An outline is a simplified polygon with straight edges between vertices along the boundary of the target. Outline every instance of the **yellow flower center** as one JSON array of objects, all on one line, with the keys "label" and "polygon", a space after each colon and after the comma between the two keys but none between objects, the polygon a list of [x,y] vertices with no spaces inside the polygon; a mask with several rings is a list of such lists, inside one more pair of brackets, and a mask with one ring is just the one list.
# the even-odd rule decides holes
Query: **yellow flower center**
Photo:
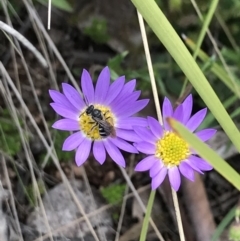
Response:
[{"label": "yellow flower center", "polygon": [[[79,117],[78,121],[80,126],[80,130],[89,138],[93,140],[98,140],[103,139],[99,132],[99,125],[96,121],[92,119],[91,115],[87,115],[86,111],[87,107],[82,111],[82,112]],[[110,108],[102,105],[94,105],[94,109],[96,109],[100,110],[104,121],[107,121],[110,125],[114,126],[115,120],[115,118]]]},{"label": "yellow flower center", "polygon": [[172,132],[166,131],[161,139],[159,139],[156,143],[156,149],[155,156],[163,161],[164,165],[168,167],[176,166],[180,164],[183,160],[187,159],[191,153],[190,152],[188,143],[177,135],[176,133]]}]

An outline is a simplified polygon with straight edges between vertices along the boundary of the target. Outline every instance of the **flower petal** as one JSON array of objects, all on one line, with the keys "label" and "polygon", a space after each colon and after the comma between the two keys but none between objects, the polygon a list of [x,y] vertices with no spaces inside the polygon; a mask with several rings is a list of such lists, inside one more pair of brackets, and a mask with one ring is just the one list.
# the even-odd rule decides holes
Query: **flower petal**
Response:
[{"label": "flower petal", "polygon": [[149,170],[157,161],[154,155],[150,155],[152,156],[148,156],[140,161],[136,166],[134,170],[140,172]]},{"label": "flower petal", "polygon": [[181,162],[180,166],[179,164],[179,169],[183,176],[184,176],[191,181],[194,181],[194,172],[192,168],[185,162]]},{"label": "flower petal", "polygon": [[157,189],[162,183],[165,178],[168,171],[169,170],[165,167],[164,166],[156,176],[152,178],[151,186],[153,190]]},{"label": "flower petal", "polygon": [[122,154],[121,153],[117,147],[112,143],[109,141],[107,140],[103,142],[104,145],[109,155],[115,163],[122,167],[125,167],[126,165],[125,161]]},{"label": "flower petal", "polygon": [[189,130],[193,132],[194,131],[197,129],[204,119],[206,115],[207,112],[207,108],[205,108],[199,111],[190,118],[186,125],[186,126]]},{"label": "flower petal", "polygon": [[78,148],[76,152],[75,159],[77,165],[80,166],[86,161],[89,156],[91,148],[92,141],[87,138],[85,138],[82,142]]},{"label": "flower petal", "polygon": [[115,145],[120,149],[130,153],[138,153],[137,149],[133,146],[124,140],[120,138],[116,137],[117,138],[109,138],[109,141],[113,144]]},{"label": "flower petal", "polygon": [[49,90],[49,94],[53,101],[57,103],[62,103],[66,100],[68,99],[63,95],[63,94],[58,91],[54,90]]},{"label": "flower petal", "polygon": [[57,121],[51,126],[54,128],[60,130],[71,131],[75,131],[80,130],[80,127],[78,121],[69,119],[61,119]]},{"label": "flower petal", "polygon": [[54,102],[60,104],[65,107],[70,108],[74,109],[72,110],[77,110],[69,101],[66,96],[59,92],[55,90],[49,90],[50,97],[51,97]]},{"label": "flower petal", "polygon": [[99,76],[96,84],[95,93],[95,102],[103,104],[109,89],[110,81],[110,72],[108,67],[105,67],[101,72]]},{"label": "flower petal", "polygon": [[116,136],[128,141],[133,142],[137,142],[142,141],[140,137],[139,139],[139,136],[132,130],[128,130],[116,128]]},{"label": "flower petal", "polygon": [[69,119],[76,120],[78,119],[79,113],[71,109],[64,107],[61,105],[57,103],[53,103],[49,104],[51,105],[55,112],[61,116]]},{"label": "flower petal", "polygon": [[133,128],[134,130],[137,134],[142,140],[150,143],[155,144],[157,140],[157,137],[152,134],[151,130],[147,129],[148,128],[135,126]]},{"label": "flower petal", "polygon": [[159,122],[155,119],[156,118],[150,117],[148,116],[147,118],[149,126],[152,132],[157,138],[161,138],[163,133],[163,129]]},{"label": "flower petal", "polygon": [[81,86],[83,94],[87,102],[86,104],[88,105],[94,102],[94,91],[93,82],[91,77],[88,71],[84,69],[82,73],[81,80]]},{"label": "flower petal", "polygon": [[63,144],[62,149],[64,151],[71,151],[77,148],[83,141],[85,137],[83,136],[81,132],[77,132],[71,135],[67,138],[66,139]]},{"label": "flower petal", "polygon": [[121,96],[119,97],[122,97],[131,93],[134,91],[136,84],[136,79],[134,79],[129,81],[124,85],[124,86],[121,92]]},{"label": "flower petal", "polygon": [[128,82],[123,86],[122,90],[116,98],[112,101],[111,105],[115,105],[115,104],[120,102],[130,95],[133,91],[135,87],[136,83],[136,82],[135,78],[134,80],[132,80]]},{"label": "flower petal", "polygon": [[188,159],[191,163],[193,165],[199,169],[203,171],[209,171],[213,169],[213,167],[211,165],[201,158],[193,155],[188,158]]},{"label": "flower petal", "polygon": [[118,128],[130,130],[132,130],[133,126],[140,126],[145,127],[147,126],[147,122],[146,118],[138,117],[129,117],[127,118],[118,120],[118,124],[117,122],[116,127]]},{"label": "flower petal", "polygon": [[156,149],[155,145],[151,144],[152,143],[141,141],[143,142],[134,143],[134,145],[137,149],[139,151],[146,154],[154,154]]},{"label": "flower petal", "polygon": [[185,162],[194,170],[201,174],[205,174],[203,172],[190,161],[188,159],[183,161]]},{"label": "flower petal", "polygon": [[64,94],[72,105],[79,110],[80,110],[86,106],[86,105],[79,93],[75,88],[70,85],[66,83],[62,83],[62,86]]},{"label": "flower petal", "polygon": [[122,118],[128,117],[134,114],[135,114],[141,110],[148,104],[149,100],[150,99],[142,99],[144,100],[139,100],[134,103],[135,104],[130,105],[128,109],[123,113],[121,115]]},{"label": "flower petal", "polygon": [[135,92],[128,95],[125,99],[118,102],[113,103],[112,102],[111,107],[115,113],[117,115],[121,116],[124,112],[129,110],[131,107],[132,106],[135,104],[137,99],[139,98],[141,91],[135,91]]},{"label": "flower petal", "polygon": [[210,129],[205,129],[197,132],[195,133],[198,138],[199,138],[204,142],[209,140],[210,139],[216,134],[217,130],[213,129],[208,128]]},{"label": "flower petal", "polygon": [[125,93],[129,93],[128,94],[134,91],[136,84],[136,79],[134,79],[129,81],[125,84],[124,88],[125,86],[125,90],[123,90],[127,92]]},{"label": "flower petal", "polygon": [[101,165],[105,162],[106,158],[106,153],[104,145],[102,141],[94,141],[93,146],[93,154],[95,158]]},{"label": "flower petal", "polygon": [[122,77],[117,78],[110,86],[108,90],[108,91],[105,101],[104,99],[104,104],[108,105],[109,104],[116,98],[121,91],[124,85],[125,80],[125,76],[120,76]]},{"label": "flower petal", "polygon": [[178,168],[179,167],[174,166],[176,167],[172,167],[168,169],[168,172],[170,183],[172,187],[175,191],[178,191],[179,188],[181,183],[181,179],[180,174]]},{"label": "flower petal", "polygon": [[193,102],[192,94],[190,94],[183,102],[182,104],[184,117],[183,118],[182,123],[185,124],[186,124],[190,117],[192,112]]},{"label": "flower petal", "polygon": [[167,97],[165,97],[163,103],[162,111],[163,115],[164,126],[166,130],[170,130],[171,129],[166,120],[167,117],[171,117],[173,114],[173,109],[172,105],[170,101]]},{"label": "flower petal", "polygon": [[183,121],[184,116],[183,109],[182,105],[179,105],[174,112],[172,117],[178,121],[182,123]]},{"label": "flower petal", "polygon": [[155,163],[150,170],[150,177],[152,178],[156,176],[160,171],[163,167],[164,165],[162,161],[158,159]]}]

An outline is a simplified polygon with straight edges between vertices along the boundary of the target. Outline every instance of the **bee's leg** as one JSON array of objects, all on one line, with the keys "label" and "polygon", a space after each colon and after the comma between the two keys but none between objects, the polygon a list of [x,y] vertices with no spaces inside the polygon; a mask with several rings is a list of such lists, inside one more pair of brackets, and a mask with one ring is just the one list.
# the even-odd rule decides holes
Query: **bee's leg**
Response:
[{"label": "bee's leg", "polygon": [[87,112],[85,111],[83,112],[79,115],[79,118],[85,113]]},{"label": "bee's leg", "polygon": [[106,114],[111,111],[107,110],[104,114],[104,116],[105,120],[109,120],[110,118],[110,123],[114,122],[113,121],[113,118],[110,116],[106,117]]},{"label": "bee's leg", "polygon": [[95,123],[94,127],[93,125],[92,127],[90,131],[90,132],[97,127],[98,123],[94,122],[89,122],[90,124],[94,124]]},{"label": "bee's leg", "polygon": [[106,116],[106,114],[111,111],[107,110],[103,115],[104,115],[105,118]]},{"label": "bee's leg", "polygon": [[104,116],[105,120],[107,120],[113,118],[109,116],[110,117],[107,117],[105,116],[107,112],[110,112],[108,111],[106,112],[105,112]]},{"label": "bee's leg", "polygon": [[105,120],[112,119],[112,117],[108,116],[110,117],[106,117],[106,114],[111,111],[107,110],[103,115],[104,115]]},{"label": "bee's leg", "polygon": [[90,124],[94,124],[95,123],[94,127],[93,125],[91,129],[87,134],[89,135],[92,131],[94,129],[98,126],[98,123],[94,122],[87,122]]}]

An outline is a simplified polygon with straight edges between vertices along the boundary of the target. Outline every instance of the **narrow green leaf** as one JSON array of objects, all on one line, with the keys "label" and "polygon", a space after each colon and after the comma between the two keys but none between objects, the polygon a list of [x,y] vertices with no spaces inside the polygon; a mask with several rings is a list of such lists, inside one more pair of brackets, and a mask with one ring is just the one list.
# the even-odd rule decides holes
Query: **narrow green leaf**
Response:
[{"label": "narrow green leaf", "polygon": [[210,5],[209,10],[206,17],[203,22],[203,25],[201,29],[199,37],[197,42],[196,47],[194,51],[193,58],[195,59],[198,54],[198,53],[200,49],[200,45],[201,47],[204,38],[207,32],[211,21],[213,17],[214,13],[216,10],[219,0],[212,0]]},{"label": "narrow green leaf", "polygon": [[[224,69],[218,64],[213,62],[211,67],[211,71],[234,93],[239,95],[240,91],[240,88],[237,82],[233,83],[233,82]],[[209,62],[209,59],[211,62],[211,57],[208,56],[204,51],[200,50],[198,54],[198,57],[204,62]],[[183,36],[185,42],[190,49],[193,50],[196,48],[196,44],[189,38],[185,36]]]},{"label": "narrow green leaf", "polygon": [[240,175],[224,160],[214,151],[206,144],[200,140],[197,136],[192,133],[184,126],[182,124],[171,118],[169,118],[168,121],[171,126],[183,139],[187,141],[190,145],[198,154],[200,156],[211,164],[216,171],[217,171],[237,189],[240,191]]},{"label": "narrow green leaf", "polygon": [[222,220],[220,224],[217,227],[215,231],[211,240],[212,241],[218,241],[223,232],[225,231],[227,227],[233,219],[235,215],[236,207],[233,207]]},{"label": "narrow green leaf", "polygon": [[184,44],[171,25],[167,19],[159,8],[154,0],[132,0],[133,3],[149,25],[153,31],[157,36],[166,48],[190,81],[195,89],[199,94],[203,100],[224,130],[235,146],[240,152],[240,134],[237,128],[226,111],[221,102],[205,77],[197,64],[194,60]]},{"label": "narrow green leaf", "polygon": [[[198,38],[197,43],[195,47],[193,55],[193,59],[195,60],[198,55],[200,48],[207,32],[210,24],[213,17],[214,13],[216,10],[219,0],[212,0],[207,14],[206,17],[203,22],[201,30]],[[181,97],[185,91],[185,89],[187,85],[187,79],[185,79],[180,95]]]}]

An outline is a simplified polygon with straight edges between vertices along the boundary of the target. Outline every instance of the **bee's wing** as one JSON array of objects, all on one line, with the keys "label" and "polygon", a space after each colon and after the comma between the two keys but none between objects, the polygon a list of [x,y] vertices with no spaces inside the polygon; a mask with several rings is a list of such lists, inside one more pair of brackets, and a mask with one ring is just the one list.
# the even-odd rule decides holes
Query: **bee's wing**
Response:
[{"label": "bee's wing", "polygon": [[111,125],[112,130],[111,131],[111,135],[110,133],[111,137],[114,137],[112,138],[116,137],[116,131],[114,127],[112,126]]},{"label": "bee's wing", "polygon": [[116,133],[115,129],[113,125],[107,121],[104,121],[104,125],[103,125],[105,129],[107,129],[110,134],[111,137],[116,137]]},{"label": "bee's wing", "polygon": [[103,125],[104,127],[104,123],[105,121],[101,119],[96,117],[92,117],[93,120],[99,124]]},{"label": "bee's wing", "polygon": [[96,119],[97,122],[102,125],[105,129],[109,129],[113,128],[112,125],[105,120],[102,120],[98,118],[93,118]]},{"label": "bee's wing", "polygon": [[100,124],[105,130],[107,133],[110,133],[111,137],[116,137],[116,132],[114,126],[109,123],[108,121],[99,119],[100,118],[94,118],[94,120]]}]

